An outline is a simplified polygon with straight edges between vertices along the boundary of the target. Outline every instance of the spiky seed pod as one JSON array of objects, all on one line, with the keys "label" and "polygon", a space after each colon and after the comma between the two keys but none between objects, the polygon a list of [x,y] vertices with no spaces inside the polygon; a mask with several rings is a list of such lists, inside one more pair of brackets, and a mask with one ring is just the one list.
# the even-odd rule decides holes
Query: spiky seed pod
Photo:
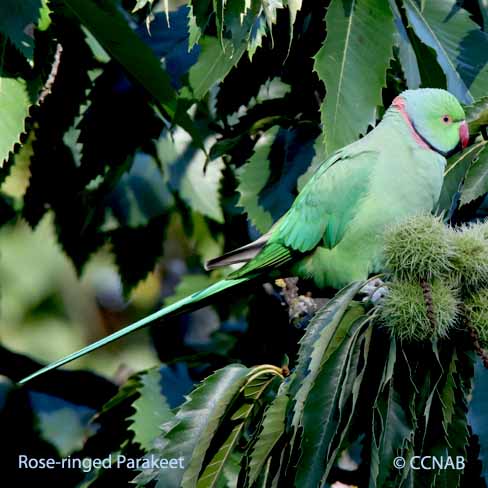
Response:
[{"label": "spiky seed pod", "polygon": [[452,251],[447,228],[438,217],[430,215],[418,215],[393,226],[385,232],[385,245],[384,250],[386,267],[397,279],[417,281],[423,279],[430,280],[448,274],[451,269],[451,263]]},{"label": "spiky seed pod", "polygon": [[483,233],[483,237],[487,240],[488,240],[488,219],[485,219],[484,221],[478,224],[480,228],[482,233]]},{"label": "spiky seed pod", "polygon": [[459,304],[455,288],[451,285],[446,284],[440,280],[435,280],[430,286],[429,300],[427,304],[425,293],[420,283],[405,281],[394,281],[388,285],[389,291],[380,308],[380,319],[382,324],[387,327],[393,336],[405,342],[423,341],[435,337],[446,337],[449,331],[455,324],[458,316]]},{"label": "spiky seed pod", "polygon": [[488,289],[482,289],[482,290],[474,294],[465,302],[464,307],[469,324],[476,332],[479,338],[481,347],[486,348],[488,347]]},{"label": "spiky seed pod", "polygon": [[467,225],[450,231],[452,245],[454,253],[451,258],[451,263],[454,269],[453,276],[457,279],[463,287],[471,289],[482,286],[488,285],[488,241],[485,237],[483,227],[479,225]]}]

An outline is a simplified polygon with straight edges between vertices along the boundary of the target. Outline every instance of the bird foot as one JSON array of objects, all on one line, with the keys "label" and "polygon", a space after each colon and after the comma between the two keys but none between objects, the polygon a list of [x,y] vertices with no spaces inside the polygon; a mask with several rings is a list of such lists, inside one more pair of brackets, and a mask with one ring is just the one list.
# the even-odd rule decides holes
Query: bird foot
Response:
[{"label": "bird foot", "polygon": [[303,295],[299,293],[299,290],[297,284],[299,278],[291,278],[278,279],[274,283],[281,288],[281,293],[288,307],[290,320],[293,322],[300,318],[314,313],[318,307],[313,298],[309,294]]},{"label": "bird foot", "polygon": [[378,304],[385,298],[389,291],[387,287],[381,279],[377,278],[370,281],[358,291],[360,292],[358,293],[366,295],[362,301],[365,302],[370,302],[374,305]]}]

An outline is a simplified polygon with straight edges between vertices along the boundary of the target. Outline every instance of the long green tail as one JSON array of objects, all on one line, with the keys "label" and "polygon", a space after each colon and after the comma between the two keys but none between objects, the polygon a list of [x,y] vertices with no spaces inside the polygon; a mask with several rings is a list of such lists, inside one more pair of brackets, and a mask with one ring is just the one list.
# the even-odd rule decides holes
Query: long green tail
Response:
[{"label": "long green tail", "polygon": [[226,290],[250,280],[252,278],[246,277],[241,278],[222,280],[204,289],[163,308],[144,318],[112,334],[89,345],[82,349],[56,361],[42,368],[19,381],[19,384],[23,384],[47,372],[64,365],[104,346],[116,340],[148,325],[157,319],[174,317],[182,313],[194,310],[202,306],[205,300]]}]

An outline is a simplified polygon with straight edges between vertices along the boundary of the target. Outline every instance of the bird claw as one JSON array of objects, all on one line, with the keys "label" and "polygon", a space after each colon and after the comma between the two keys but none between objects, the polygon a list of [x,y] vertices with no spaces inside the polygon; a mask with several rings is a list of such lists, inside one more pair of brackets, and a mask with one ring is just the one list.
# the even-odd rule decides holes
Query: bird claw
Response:
[{"label": "bird claw", "polygon": [[385,298],[389,291],[387,287],[381,279],[377,278],[370,281],[358,291],[360,292],[358,293],[366,295],[362,301],[365,302],[370,302],[374,305],[378,304]]}]

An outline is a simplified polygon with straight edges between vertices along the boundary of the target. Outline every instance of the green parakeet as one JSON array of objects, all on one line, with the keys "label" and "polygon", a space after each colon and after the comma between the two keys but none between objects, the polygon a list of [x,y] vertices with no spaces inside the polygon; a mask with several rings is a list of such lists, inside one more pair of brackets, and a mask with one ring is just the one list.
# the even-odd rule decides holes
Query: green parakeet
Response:
[{"label": "green parakeet", "polygon": [[246,263],[226,279],[160,310],[91,345],[51,364],[22,380],[22,383],[95,350],[158,319],[169,317],[200,307],[212,296],[251,280],[292,276],[313,279],[319,287],[328,286],[339,288],[353,281],[366,279],[368,275],[382,270],[383,231],[386,227],[414,214],[430,212],[434,209],[440,194],[447,157],[461,147],[466,147],[469,137],[464,111],[455,97],[446,91],[438,89],[406,90],[396,97],[379,124],[363,138],[335,152],[319,166],[284,216],[276,222],[269,232],[254,242],[207,263],[208,269],[240,262]]}]

